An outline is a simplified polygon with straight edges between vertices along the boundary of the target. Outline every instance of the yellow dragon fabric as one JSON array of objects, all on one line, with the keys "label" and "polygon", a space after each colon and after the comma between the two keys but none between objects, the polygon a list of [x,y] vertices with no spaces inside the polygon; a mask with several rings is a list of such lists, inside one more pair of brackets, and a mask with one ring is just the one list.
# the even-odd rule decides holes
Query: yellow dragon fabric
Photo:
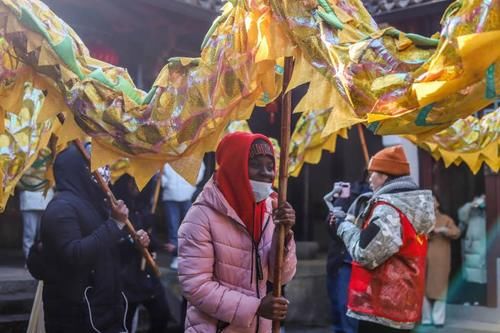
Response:
[{"label": "yellow dragon fabric", "polygon": [[[458,119],[464,118],[490,104],[497,96],[500,84],[500,0],[459,0],[453,3],[443,15],[441,32],[430,38],[401,32],[392,28],[380,29],[358,0],[232,0],[227,3],[207,34],[199,58],[174,58],[162,69],[149,93],[137,89],[125,69],[107,64],[92,58],[84,44],[71,28],[39,0],[0,0],[0,147],[3,160],[0,171],[4,188],[9,190],[47,142],[50,131],[59,137],[59,148],[73,138],[91,137],[93,144],[92,168],[126,158],[130,161],[130,172],[141,186],[167,161],[188,180],[195,179],[203,153],[214,150],[230,121],[248,119],[256,105],[263,106],[276,98],[282,91],[284,57],[291,56],[296,60],[289,89],[309,82],[309,90],[294,111],[315,122],[314,110],[329,110],[321,113],[320,134],[299,140],[290,153],[304,156],[311,147],[314,157],[323,148],[333,149],[334,138],[354,124],[363,123],[378,134],[414,135],[416,142],[449,127]],[[13,134],[8,118],[22,112],[28,85],[33,92],[43,97],[25,124],[26,131],[31,133],[30,151],[22,151],[5,138]],[[55,117],[60,112],[67,116],[62,127]],[[304,122],[300,128],[314,128],[317,124]],[[323,147],[315,144],[321,138],[328,138]],[[23,156],[14,168],[13,156]],[[10,190],[1,193],[2,203]],[[317,161],[315,157],[304,161]]]}]

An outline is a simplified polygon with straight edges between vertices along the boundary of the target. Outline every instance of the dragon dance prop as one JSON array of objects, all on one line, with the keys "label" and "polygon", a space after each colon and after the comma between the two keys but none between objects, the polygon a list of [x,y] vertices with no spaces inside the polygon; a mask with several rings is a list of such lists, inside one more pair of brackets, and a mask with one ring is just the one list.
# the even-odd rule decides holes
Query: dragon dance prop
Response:
[{"label": "dragon dance prop", "polygon": [[[3,114],[3,127],[0,133],[0,177],[3,181],[0,191],[0,207],[4,208],[9,195],[13,192],[17,183],[23,175],[25,171],[29,170],[35,161],[40,156],[42,161],[49,157],[43,148],[47,146],[52,132],[55,126],[52,120],[47,120],[37,123],[36,121],[38,117],[45,98],[43,92],[33,88],[32,84],[26,83],[20,92],[20,108],[17,113],[7,112]],[[34,184],[26,184],[27,187]],[[48,160],[43,164],[48,164]]]},{"label": "dragon dance prop", "polygon": [[[464,118],[490,104],[498,95],[500,83],[500,0],[462,0],[452,3],[443,16],[441,32],[430,38],[401,32],[393,28],[379,29],[359,0],[232,0],[227,3],[207,34],[199,58],[174,58],[162,69],[149,93],[137,89],[125,69],[93,59],[84,44],[73,30],[38,0],[0,0],[0,124],[7,124],[8,118],[22,113],[27,86],[40,97],[36,109],[25,122],[24,133],[30,133],[29,150],[23,150],[12,138],[15,129],[6,125],[1,130],[3,201],[24,170],[28,168],[52,132],[58,137],[58,147],[75,138],[91,137],[93,144],[92,169],[128,157],[130,165],[129,173],[135,177],[140,187],[167,161],[187,180],[195,180],[203,154],[214,150],[230,121],[249,119],[255,106],[264,106],[281,94],[284,57],[291,56],[296,60],[288,90],[309,82],[309,90],[294,111],[306,116],[323,109],[320,139],[329,138],[322,147],[314,145],[315,154],[323,148],[331,149],[335,137],[345,134],[346,128],[362,122],[377,134],[413,135],[417,142],[449,127],[458,119]],[[54,118],[59,113],[65,113],[67,121],[62,125]],[[318,138],[299,141],[299,145],[314,144]],[[309,156],[304,161],[317,160]]]},{"label": "dragon dance prop", "polygon": [[340,137],[347,139],[348,128],[343,128],[334,133],[324,136],[323,132],[331,112],[330,108],[325,110],[304,112],[299,119],[296,125],[291,139],[290,156],[289,173],[293,176],[298,177],[304,163],[315,164],[319,163],[324,149],[331,153],[335,153],[337,139]]},{"label": "dragon dance prop", "polygon": [[464,119],[459,119],[450,127],[434,135],[428,139],[423,141],[418,141],[414,136],[407,136],[407,138],[429,151],[436,160],[442,159],[446,167],[453,164],[458,165],[465,162],[475,175],[484,163],[488,165],[494,172],[498,172],[500,168],[500,109],[497,109],[493,112],[488,114],[481,118],[470,116]]},{"label": "dragon dance prop", "polygon": [[[475,175],[483,164],[488,165],[494,172],[498,172],[500,168],[500,108],[480,118],[473,116],[457,120],[449,127],[437,133],[424,138],[413,135],[403,136],[430,153],[436,161],[442,159],[446,168],[453,164],[458,165],[464,162]],[[339,136],[347,140],[347,128],[327,136],[322,135],[324,126],[328,116],[328,110],[322,110],[302,114],[297,124],[291,140],[289,173],[297,177],[304,163],[314,164],[319,163],[323,150],[334,153],[336,146],[336,142]]]}]

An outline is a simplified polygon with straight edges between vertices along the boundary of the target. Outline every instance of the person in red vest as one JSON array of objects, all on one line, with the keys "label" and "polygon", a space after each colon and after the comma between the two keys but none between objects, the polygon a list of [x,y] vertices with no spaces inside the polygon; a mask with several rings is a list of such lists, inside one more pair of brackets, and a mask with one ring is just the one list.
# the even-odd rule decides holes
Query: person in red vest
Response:
[{"label": "person in red vest", "polygon": [[431,191],[419,189],[410,176],[410,167],[402,147],[394,146],[382,150],[371,158],[368,169],[371,173],[369,181],[374,193],[365,210],[357,217],[348,215],[341,211],[336,212],[334,220],[337,226],[337,234],[344,242],[353,260],[352,273],[349,288],[348,310],[347,315],[359,320],[359,333],[410,332],[420,320],[425,286],[425,275],[427,244],[427,235],[435,224],[434,203]]}]

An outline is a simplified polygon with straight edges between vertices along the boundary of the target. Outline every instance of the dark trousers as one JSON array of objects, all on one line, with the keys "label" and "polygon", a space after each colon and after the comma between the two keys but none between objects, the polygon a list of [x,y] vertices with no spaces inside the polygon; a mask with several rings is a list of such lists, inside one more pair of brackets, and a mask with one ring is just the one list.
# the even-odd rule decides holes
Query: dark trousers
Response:
[{"label": "dark trousers", "polygon": [[398,333],[411,332],[411,330],[405,330],[397,329],[385,326],[370,322],[360,320],[358,325],[358,332],[361,333]]},{"label": "dark trousers", "polygon": [[473,282],[469,282],[465,281],[462,286],[461,290],[463,297],[463,302],[467,302],[472,304],[476,302],[483,306],[486,302],[486,284],[481,284]]},{"label": "dark trousers", "polygon": [[327,276],[327,287],[330,300],[332,307],[332,316],[333,328],[335,333],[357,333],[358,321],[355,319],[347,316],[348,291],[351,272],[351,265],[344,262],[338,270],[336,276]]},{"label": "dark trousers", "polygon": [[133,317],[136,310],[138,306],[142,304],[146,308],[149,313],[150,325],[149,333],[165,333],[170,318],[170,314],[167,302],[165,296],[161,295],[150,299],[146,301],[138,303],[130,303],[127,315],[127,329],[131,332],[131,326]]},{"label": "dark trousers", "polygon": [[[165,214],[166,222],[168,237],[168,242],[171,243],[177,247],[178,245],[177,236],[177,232],[181,223],[192,204],[191,201],[185,201],[181,202],[173,201],[163,201],[163,206]],[[174,253],[177,255],[177,252]]]}]

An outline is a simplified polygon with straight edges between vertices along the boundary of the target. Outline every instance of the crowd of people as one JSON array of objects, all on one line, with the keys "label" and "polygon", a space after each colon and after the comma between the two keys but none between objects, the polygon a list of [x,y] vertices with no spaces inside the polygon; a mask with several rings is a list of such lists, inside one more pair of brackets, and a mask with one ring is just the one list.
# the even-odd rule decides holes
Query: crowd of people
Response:
[{"label": "crowd of people", "polygon": [[[131,176],[123,175],[111,187],[112,193],[118,200],[111,200],[110,193],[105,193],[78,148],[72,145],[59,153],[54,162],[55,194],[40,216],[39,231],[26,252],[28,268],[34,277],[43,281],[43,306],[46,333],[110,332],[134,332],[136,326],[135,313],[140,304],[149,312],[150,332],[165,332],[170,325],[171,317],[163,286],[152,270],[144,265],[142,257],[136,247],[144,247],[154,254],[159,249],[165,249],[173,255],[171,268],[177,270],[183,294],[186,300],[185,332],[270,332],[271,320],[285,320],[289,302],[283,297],[273,297],[271,283],[276,257],[275,248],[277,223],[285,227],[285,253],[282,271],[282,284],[292,280],[296,267],[295,245],[292,228],[295,223],[295,213],[291,205],[285,202],[279,205],[272,187],[276,171],[273,147],[268,138],[259,134],[235,133],[224,137],[217,150],[217,171],[199,193],[168,165],[140,192]],[[157,182],[161,182],[163,188],[162,201],[165,212],[168,241],[164,245],[156,239],[154,229],[154,195]],[[109,168],[99,168],[98,173],[105,182],[109,182]],[[124,230],[129,220],[138,231],[132,236]],[[203,178],[204,168],[202,164],[198,181]],[[85,146],[91,154],[91,145]],[[198,197],[192,205],[193,195]]]},{"label": "crowd of people", "polygon": [[[236,132],[225,136],[216,150],[216,171],[208,178],[202,163],[196,186],[189,184],[168,164],[140,192],[133,178],[125,174],[110,187],[117,201],[110,200],[110,195],[102,190],[80,151],[73,144],[58,154],[54,162],[55,190],[54,198],[21,201],[25,230],[24,249],[30,273],[44,283],[43,300],[46,333],[85,332],[135,332],[137,325],[137,309],[142,305],[148,312],[150,332],[166,332],[174,323],[161,280],[145,263],[137,247],[147,248],[154,255],[159,250],[165,250],[173,256],[169,267],[177,272],[185,304],[182,326],[185,332],[271,332],[271,321],[283,321],[287,316],[289,301],[284,297],[273,297],[273,288],[281,288],[293,279],[297,263],[294,238],[295,210],[286,201],[279,205],[273,184],[276,176],[276,159],[272,144],[265,135]],[[439,199],[431,191],[420,189],[410,176],[410,166],[401,145],[384,149],[373,156],[362,179],[349,185],[347,193],[342,182],[334,187],[328,222],[332,240],[327,261],[327,288],[332,307],[333,332],[409,332],[420,323],[440,326],[444,325],[447,287],[450,270],[450,241],[459,237],[467,227],[459,228],[450,217],[441,212]],[[272,286],[276,256],[277,224],[285,227],[285,244],[281,286]],[[168,241],[164,244],[156,236],[155,210],[156,199],[162,202]],[[480,205],[479,201],[461,211],[463,221]],[[128,219],[137,231],[133,236],[124,230]],[[97,172],[109,182],[109,169],[101,167]],[[25,197],[41,195],[40,188],[34,188]],[[154,197],[158,186],[162,187],[162,195]],[[25,209],[34,204],[36,209]]]}]

